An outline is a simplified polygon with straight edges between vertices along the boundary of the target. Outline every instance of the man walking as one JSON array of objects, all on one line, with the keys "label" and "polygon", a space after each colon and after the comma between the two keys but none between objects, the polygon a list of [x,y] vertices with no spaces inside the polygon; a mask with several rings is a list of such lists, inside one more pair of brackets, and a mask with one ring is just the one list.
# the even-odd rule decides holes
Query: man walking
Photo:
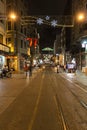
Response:
[{"label": "man walking", "polygon": [[30,62],[29,69],[29,76],[32,76],[32,64]]}]

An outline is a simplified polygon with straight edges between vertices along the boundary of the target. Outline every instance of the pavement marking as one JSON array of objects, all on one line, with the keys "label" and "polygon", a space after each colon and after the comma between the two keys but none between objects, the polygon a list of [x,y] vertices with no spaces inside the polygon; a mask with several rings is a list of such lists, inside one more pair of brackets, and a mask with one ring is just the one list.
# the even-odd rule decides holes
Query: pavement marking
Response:
[{"label": "pavement marking", "polygon": [[76,84],[75,83],[76,86],[86,93],[87,93],[87,90],[83,88]]},{"label": "pavement marking", "polygon": [[[28,130],[32,130],[32,128],[36,115],[39,103],[41,95],[42,85],[43,79],[42,81],[41,79],[41,83],[39,92],[36,103],[33,113],[31,120],[29,125]],[[42,79],[44,78],[44,75],[42,75]]]},{"label": "pavement marking", "polygon": [[[61,110],[60,112],[62,121],[64,129],[65,130],[67,130],[64,118]],[[58,106],[57,99],[56,101],[56,96],[54,96],[54,100],[57,108],[57,111],[59,111]]]},{"label": "pavement marking", "polygon": [[[72,83],[74,82],[69,79],[67,79],[63,76],[61,76],[73,84],[75,84],[76,88],[77,87],[86,93],[87,93],[87,90],[81,87],[75,83]],[[87,109],[87,104],[83,101],[79,100],[80,104],[86,109]]]},{"label": "pavement marking", "polygon": [[87,109],[87,104],[82,101],[79,102],[81,103],[83,107]]}]

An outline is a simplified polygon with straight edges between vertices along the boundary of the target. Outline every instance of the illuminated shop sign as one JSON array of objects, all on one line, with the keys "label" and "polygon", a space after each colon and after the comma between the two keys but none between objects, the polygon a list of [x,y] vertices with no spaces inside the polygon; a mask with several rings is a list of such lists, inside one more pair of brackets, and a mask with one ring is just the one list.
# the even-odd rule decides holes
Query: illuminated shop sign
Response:
[{"label": "illuminated shop sign", "polygon": [[9,52],[10,49],[8,49],[10,48],[4,45],[0,44],[0,51]]}]

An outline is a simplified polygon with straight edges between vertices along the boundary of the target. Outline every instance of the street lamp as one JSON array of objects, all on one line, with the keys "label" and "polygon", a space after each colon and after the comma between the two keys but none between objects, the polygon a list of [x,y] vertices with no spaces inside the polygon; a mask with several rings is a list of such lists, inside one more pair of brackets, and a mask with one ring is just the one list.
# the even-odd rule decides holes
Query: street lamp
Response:
[{"label": "street lamp", "polygon": [[10,16],[11,19],[15,20],[17,16],[16,15],[15,13],[11,13]]},{"label": "street lamp", "polygon": [[85,18],[85,14],[84,13],[81,13],[77,14],[77,21],[82,22],[83,22]]}]

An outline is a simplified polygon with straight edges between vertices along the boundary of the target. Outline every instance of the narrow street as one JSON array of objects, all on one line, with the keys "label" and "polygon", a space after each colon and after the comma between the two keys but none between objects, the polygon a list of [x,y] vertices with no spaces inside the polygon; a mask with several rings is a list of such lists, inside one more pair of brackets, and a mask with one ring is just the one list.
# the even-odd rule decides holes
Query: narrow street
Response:
[{"label": "narrow street", "polygon": [[61,73],[57,73],[53,71],[50,67],[48,67],[44,69],[33,73],[32,77],[29,77],[22,74],[18,77],[15,76],[10,79],[0,79],[0,130],[87,130],[87,106],[86,108],[87,100],[87,88],[83,86],[81,86],[77,83],[65,76]]}]

